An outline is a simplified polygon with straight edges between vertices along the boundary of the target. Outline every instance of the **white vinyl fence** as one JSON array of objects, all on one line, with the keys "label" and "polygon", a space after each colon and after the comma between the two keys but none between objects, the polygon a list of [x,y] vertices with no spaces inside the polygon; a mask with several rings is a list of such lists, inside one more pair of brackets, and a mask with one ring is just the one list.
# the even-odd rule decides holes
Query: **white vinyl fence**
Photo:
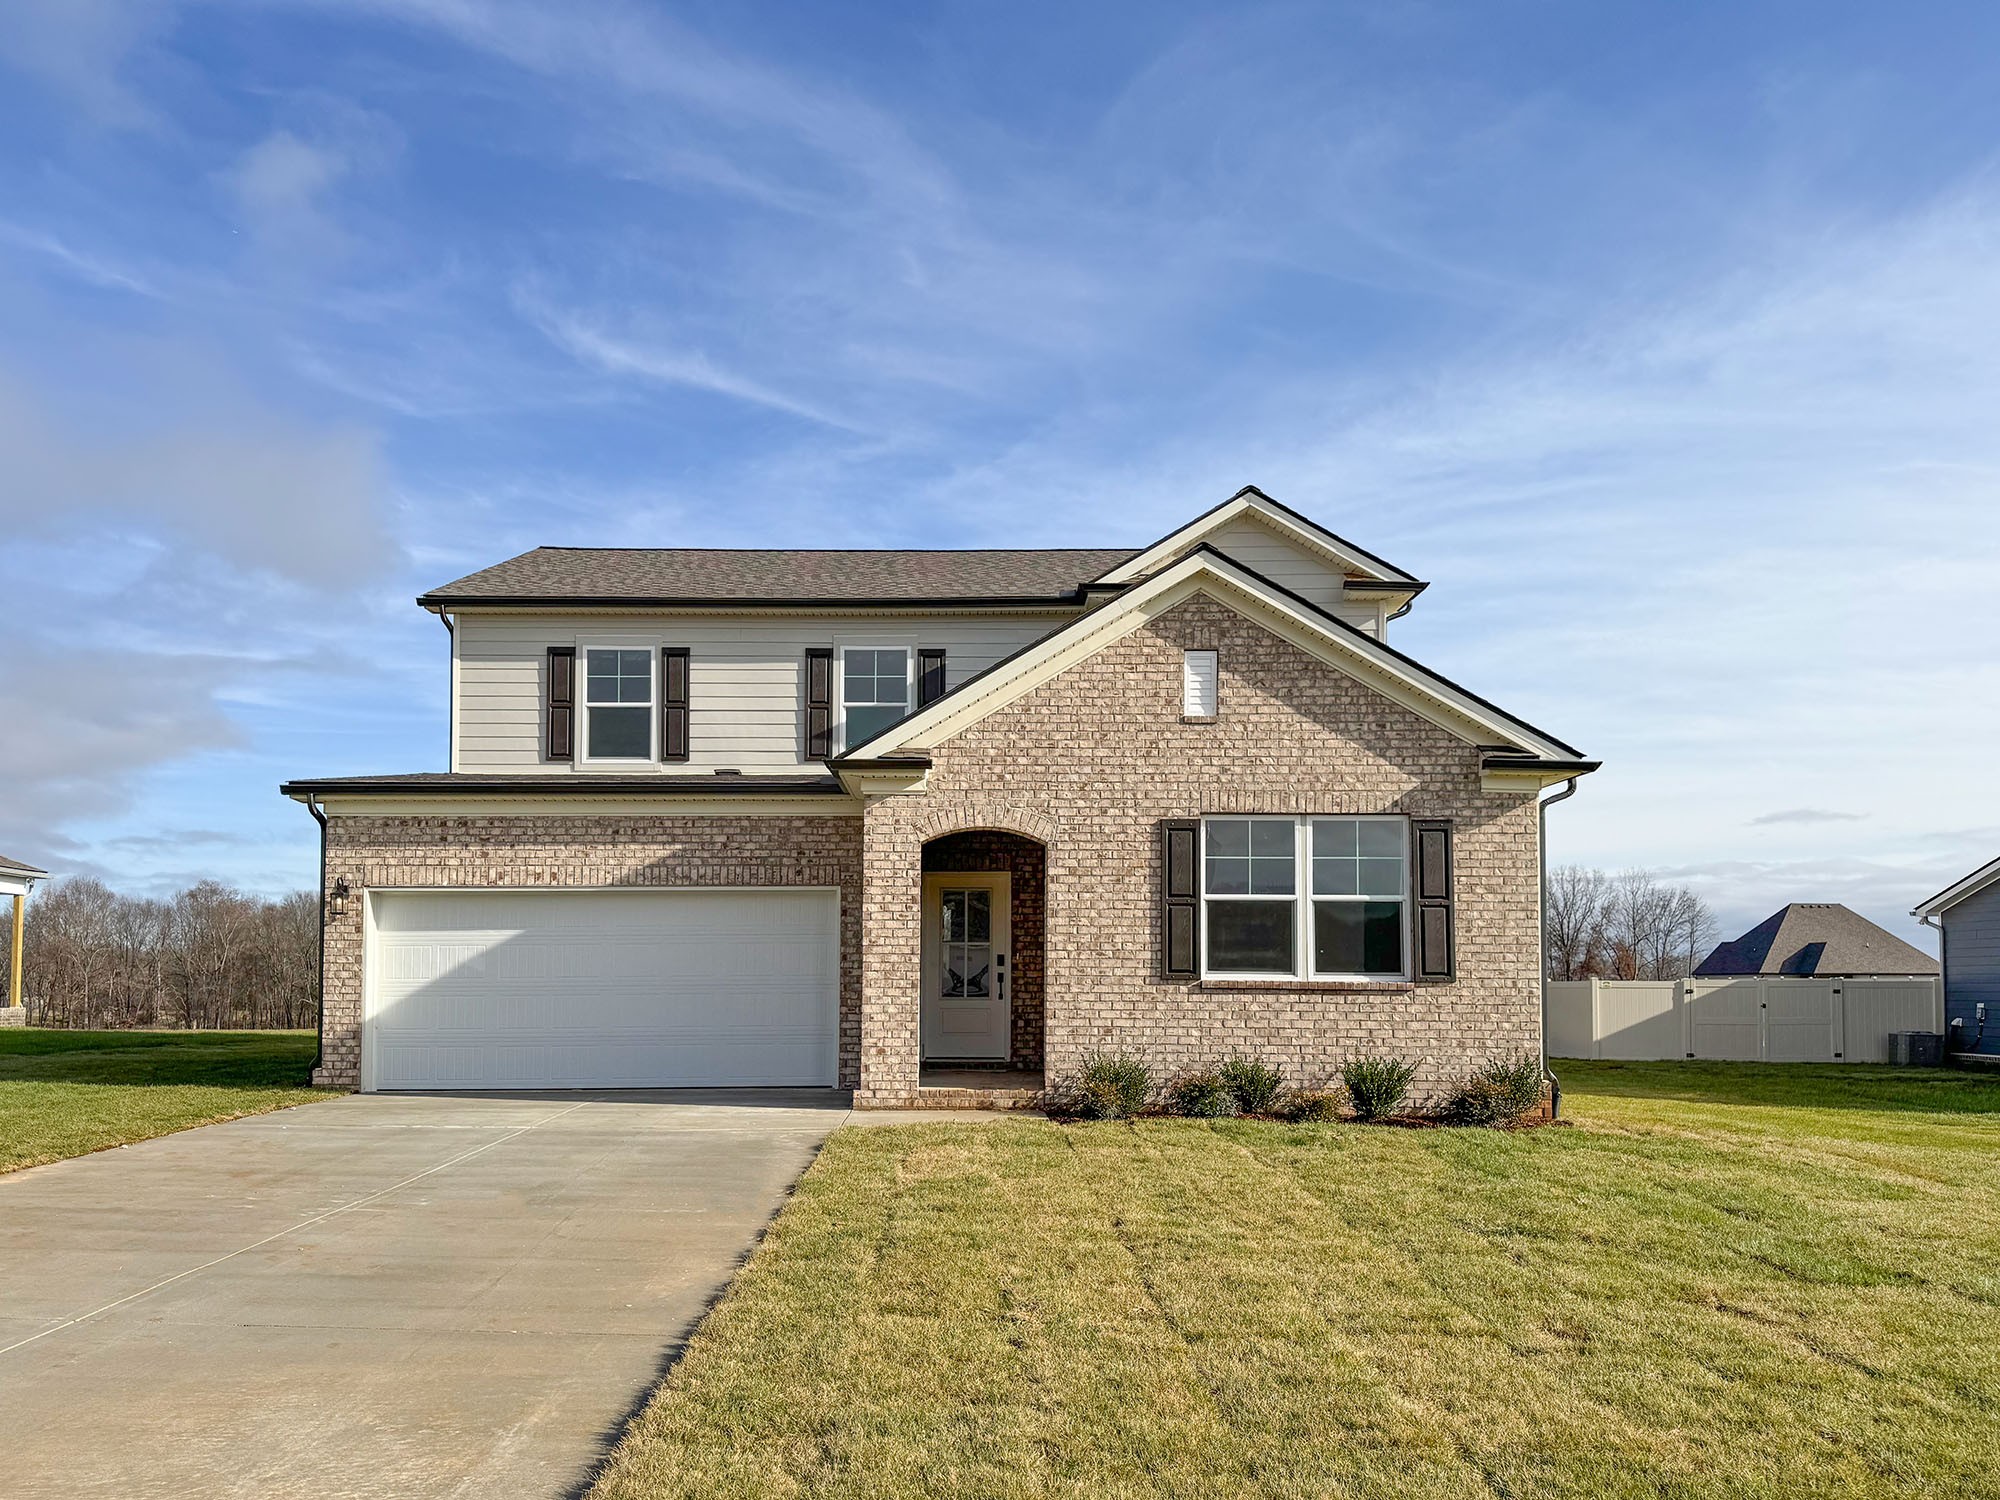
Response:
[{"label": "white vinyl fence", "polygon": [[1889,1062],[1891,1032],[1944,1030],[1942,984],[1936,979],[1780,979],[1740,978],[1667,981],[1552,981],[1548,983],[1548,1050],[1552,1056],[1633,1060],[1705,1059],[1754,1061]]}]

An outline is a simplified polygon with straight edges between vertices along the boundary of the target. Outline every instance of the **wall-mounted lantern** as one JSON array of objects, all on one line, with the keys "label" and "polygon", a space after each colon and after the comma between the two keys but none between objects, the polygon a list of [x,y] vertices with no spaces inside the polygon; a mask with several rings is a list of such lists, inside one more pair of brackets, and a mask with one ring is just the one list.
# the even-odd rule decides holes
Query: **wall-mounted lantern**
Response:
[{"label": "wall-mounted lantern", "polygon": [[347,915],[351,890],[349,883],[345,877],[337,877],[328,898],[329,917],[335,920],[342,919]]}]

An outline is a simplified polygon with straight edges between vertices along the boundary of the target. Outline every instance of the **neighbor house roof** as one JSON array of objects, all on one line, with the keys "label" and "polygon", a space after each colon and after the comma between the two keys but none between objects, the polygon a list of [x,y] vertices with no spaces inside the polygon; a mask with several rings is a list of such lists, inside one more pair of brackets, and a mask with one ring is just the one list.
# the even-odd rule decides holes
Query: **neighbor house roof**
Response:
[{"label": "neighbor house roof", "polygon": [[1757,976],[1784,977],[1885,974],[1936,974],[1940,967],[1935,959],[1839,903],[1791,903],[1735,940],[1722,943],[1693,971],[1697,977]]},{"label": "neighbor house roof", "polygon": [[1926,919],[1954,906],[2000,879],[2000,859],[1995,859],[1949,886],[1913,909],[1912,915]]},{"label": "neighbor house roof", "polygon": [[0,872],[38,877],[46,876],[47,871],[0,854]]},{"label": "neighbor house roof", "polygon": [[770,550],[541,547],[427,592],[418,602],[428,608],[487,605],[577,606],[598,603],[623,606],[689,604],[792,605],[819,603],[1073,603],[1083,586],[1137,554],[1135,549],[838,550]]}]

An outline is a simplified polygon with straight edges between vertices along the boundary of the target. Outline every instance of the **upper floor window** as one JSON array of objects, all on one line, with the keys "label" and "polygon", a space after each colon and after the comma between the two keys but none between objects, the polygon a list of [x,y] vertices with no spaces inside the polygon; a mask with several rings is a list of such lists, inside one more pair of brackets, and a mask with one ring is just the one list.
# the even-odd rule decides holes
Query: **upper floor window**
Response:
[{"label": "upper floor window", "polygon": [[584,757],[589,760],[651,760],[653,752],[654,697],[653,653],[649,650],[590,648],[586,653]]},{"label": "upper floor window", "polygon": [[1407,974],[1408,823],[1400,817],[1215,817],[1203,821],[1202,895],[1205,969],[1215,975],[1302,978],[1401,978]]},{"label": "upper floor window", "polygon": [[902,647],[846,647],[842,654],[841,690],[842,746],[847,749],[862,744],[906,716],[911,710],[911,651]]}]

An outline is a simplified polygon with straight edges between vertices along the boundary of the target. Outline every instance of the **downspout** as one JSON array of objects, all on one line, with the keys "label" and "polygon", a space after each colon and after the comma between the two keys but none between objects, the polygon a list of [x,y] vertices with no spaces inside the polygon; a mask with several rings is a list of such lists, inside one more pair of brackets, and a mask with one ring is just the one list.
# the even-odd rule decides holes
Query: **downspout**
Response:
[{"label": "downspout", "polygon": [[1547,947],[1547,808],[1574,795],[1577,788],[1577,777],[1571,777],[1565,782],[1562,792],[1538,802],[1538,836],[1539,898],[1538,937],[1540,973],[1540,1052],[1542,1076],[1550,1087],[1550,1117],[1552,1121],[1560,1116],[1560,1082],[1549,1067],[1547,1038],[1548,1024],[1547,990],[1549,957]]},{"label": "downspout", "polygon": [[327,819],[315,795],[307,794],[305,805],[318,824],[320,833],[319,872],[319,907],[318,969],[316,987],[316,1051],[312,1066],[313,1074],[318,1075],[323,1063],[324,1024],[326,894]]},{"label": "downspout", "polygon": [[450,655],[448,661],[448,672],[450,679],[448,687],[447,760],[446,771],[456,770],[455,747],[457,708],[457,689],[455,623],[445,609],[439,608],[436,613],[451,638]]}]

